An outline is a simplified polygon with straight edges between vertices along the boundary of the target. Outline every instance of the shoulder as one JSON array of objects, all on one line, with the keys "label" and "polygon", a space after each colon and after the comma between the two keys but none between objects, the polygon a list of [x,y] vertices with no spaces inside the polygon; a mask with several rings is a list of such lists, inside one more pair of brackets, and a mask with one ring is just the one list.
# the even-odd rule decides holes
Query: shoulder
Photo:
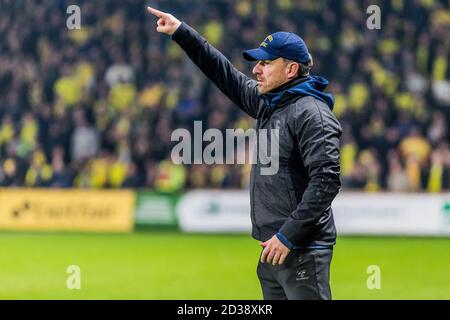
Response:
[{"label": "shoulder", "polygon": [[340,132],[341,132],[341,127],[339,122],[333,112],[326,103],[320,100],[310,96],[304,96],[294,101],[291,106],[291,112],[293,120],[295,121],[297,125],[301,125],[304,123],[314,123],[314,125],[325,127],[330,127]]},{"label": "shoulder", "polygon": [[293,102],[291,106],[292,110],[294,113],[294,117],[308,116],[312,116],[324,113],[332,113],[328,106],[322,101],[313,97],[309,96],[303,96]]}]

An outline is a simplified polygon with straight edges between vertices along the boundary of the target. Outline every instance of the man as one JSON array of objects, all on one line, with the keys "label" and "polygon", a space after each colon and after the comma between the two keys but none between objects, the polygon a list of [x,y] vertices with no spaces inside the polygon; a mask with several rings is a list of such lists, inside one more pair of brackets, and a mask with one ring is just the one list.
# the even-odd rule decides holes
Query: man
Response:
[{"label": "man", "polygon": [[242,110],[257,120],[256,129],[279,129],[279,171],[273,175],[260,175],[262,164],[253,164],[250,180],[252,235],[255,239],[262,241],[263,248],[257,270],[263,293],[264,299],[331,299],[329,280],[330,267],[336,236],[331,204],[340,189],[339,142],[342,129],[332,112],[333,96],[322,92],[329,82],[325,78],[309,75],[312,59],[303,40],[293,33],[278,32],[267,37],[258,49],[244,51],[244,59],[257,62],[253,70],[257,81],[252,80],[234,68],[232,64],[193,29],[173,16],[149,7],[148,11],[157,17],[157,31],[171,36],[209,79]]}]

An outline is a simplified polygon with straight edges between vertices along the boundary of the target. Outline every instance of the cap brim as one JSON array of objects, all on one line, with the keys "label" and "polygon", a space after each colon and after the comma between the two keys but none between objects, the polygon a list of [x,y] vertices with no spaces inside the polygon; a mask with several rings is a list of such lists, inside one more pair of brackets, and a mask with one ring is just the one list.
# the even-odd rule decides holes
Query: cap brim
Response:
[{"label": "cap brim", "polygon": [[269,60],[274,60],[278,58],[277,56],[269,54],[269,53],[261,48],[257,48],[255,49],[246,50],[243,52],[243,56],[245,60],[250,61]]}]

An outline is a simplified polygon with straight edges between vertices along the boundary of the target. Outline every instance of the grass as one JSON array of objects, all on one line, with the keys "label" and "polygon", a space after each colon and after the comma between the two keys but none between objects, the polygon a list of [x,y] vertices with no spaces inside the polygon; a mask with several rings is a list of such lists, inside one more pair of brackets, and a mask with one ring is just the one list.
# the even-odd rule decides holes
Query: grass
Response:
[{"label": "grass", "polygon": [[[121,235],[41,233],[0,233],[0,299],[262,299],[258,280],[256,276],[256,267],[260,249],[257,242],[246,235],[189,235],[173,232],[156,231]],[[450,299],[450,238],[372,238],[340,237],[335,248],[332,265],[331,282],[334,299]],[[69,276],[66,272],[68,265],[78,265],[81,270],[81,290],[69,290],[65,284]],[[365,284],[370,275],[366,272],[368,265],[378,265],[381,270],[381,290],[369,290]]]}]

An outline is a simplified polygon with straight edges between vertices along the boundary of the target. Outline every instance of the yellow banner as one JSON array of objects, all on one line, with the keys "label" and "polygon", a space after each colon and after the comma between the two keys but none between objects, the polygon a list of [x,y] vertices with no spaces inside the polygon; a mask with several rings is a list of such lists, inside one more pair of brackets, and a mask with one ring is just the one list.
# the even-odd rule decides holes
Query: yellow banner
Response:
[{"label": "yellow banner", "polygon": [[134,221],[133,214],[134,210],[135,194],[131,191],[65,190],[32,189],[0,189],[0,230],[39,230],[72,231],[128,232],[133,229]]}]

